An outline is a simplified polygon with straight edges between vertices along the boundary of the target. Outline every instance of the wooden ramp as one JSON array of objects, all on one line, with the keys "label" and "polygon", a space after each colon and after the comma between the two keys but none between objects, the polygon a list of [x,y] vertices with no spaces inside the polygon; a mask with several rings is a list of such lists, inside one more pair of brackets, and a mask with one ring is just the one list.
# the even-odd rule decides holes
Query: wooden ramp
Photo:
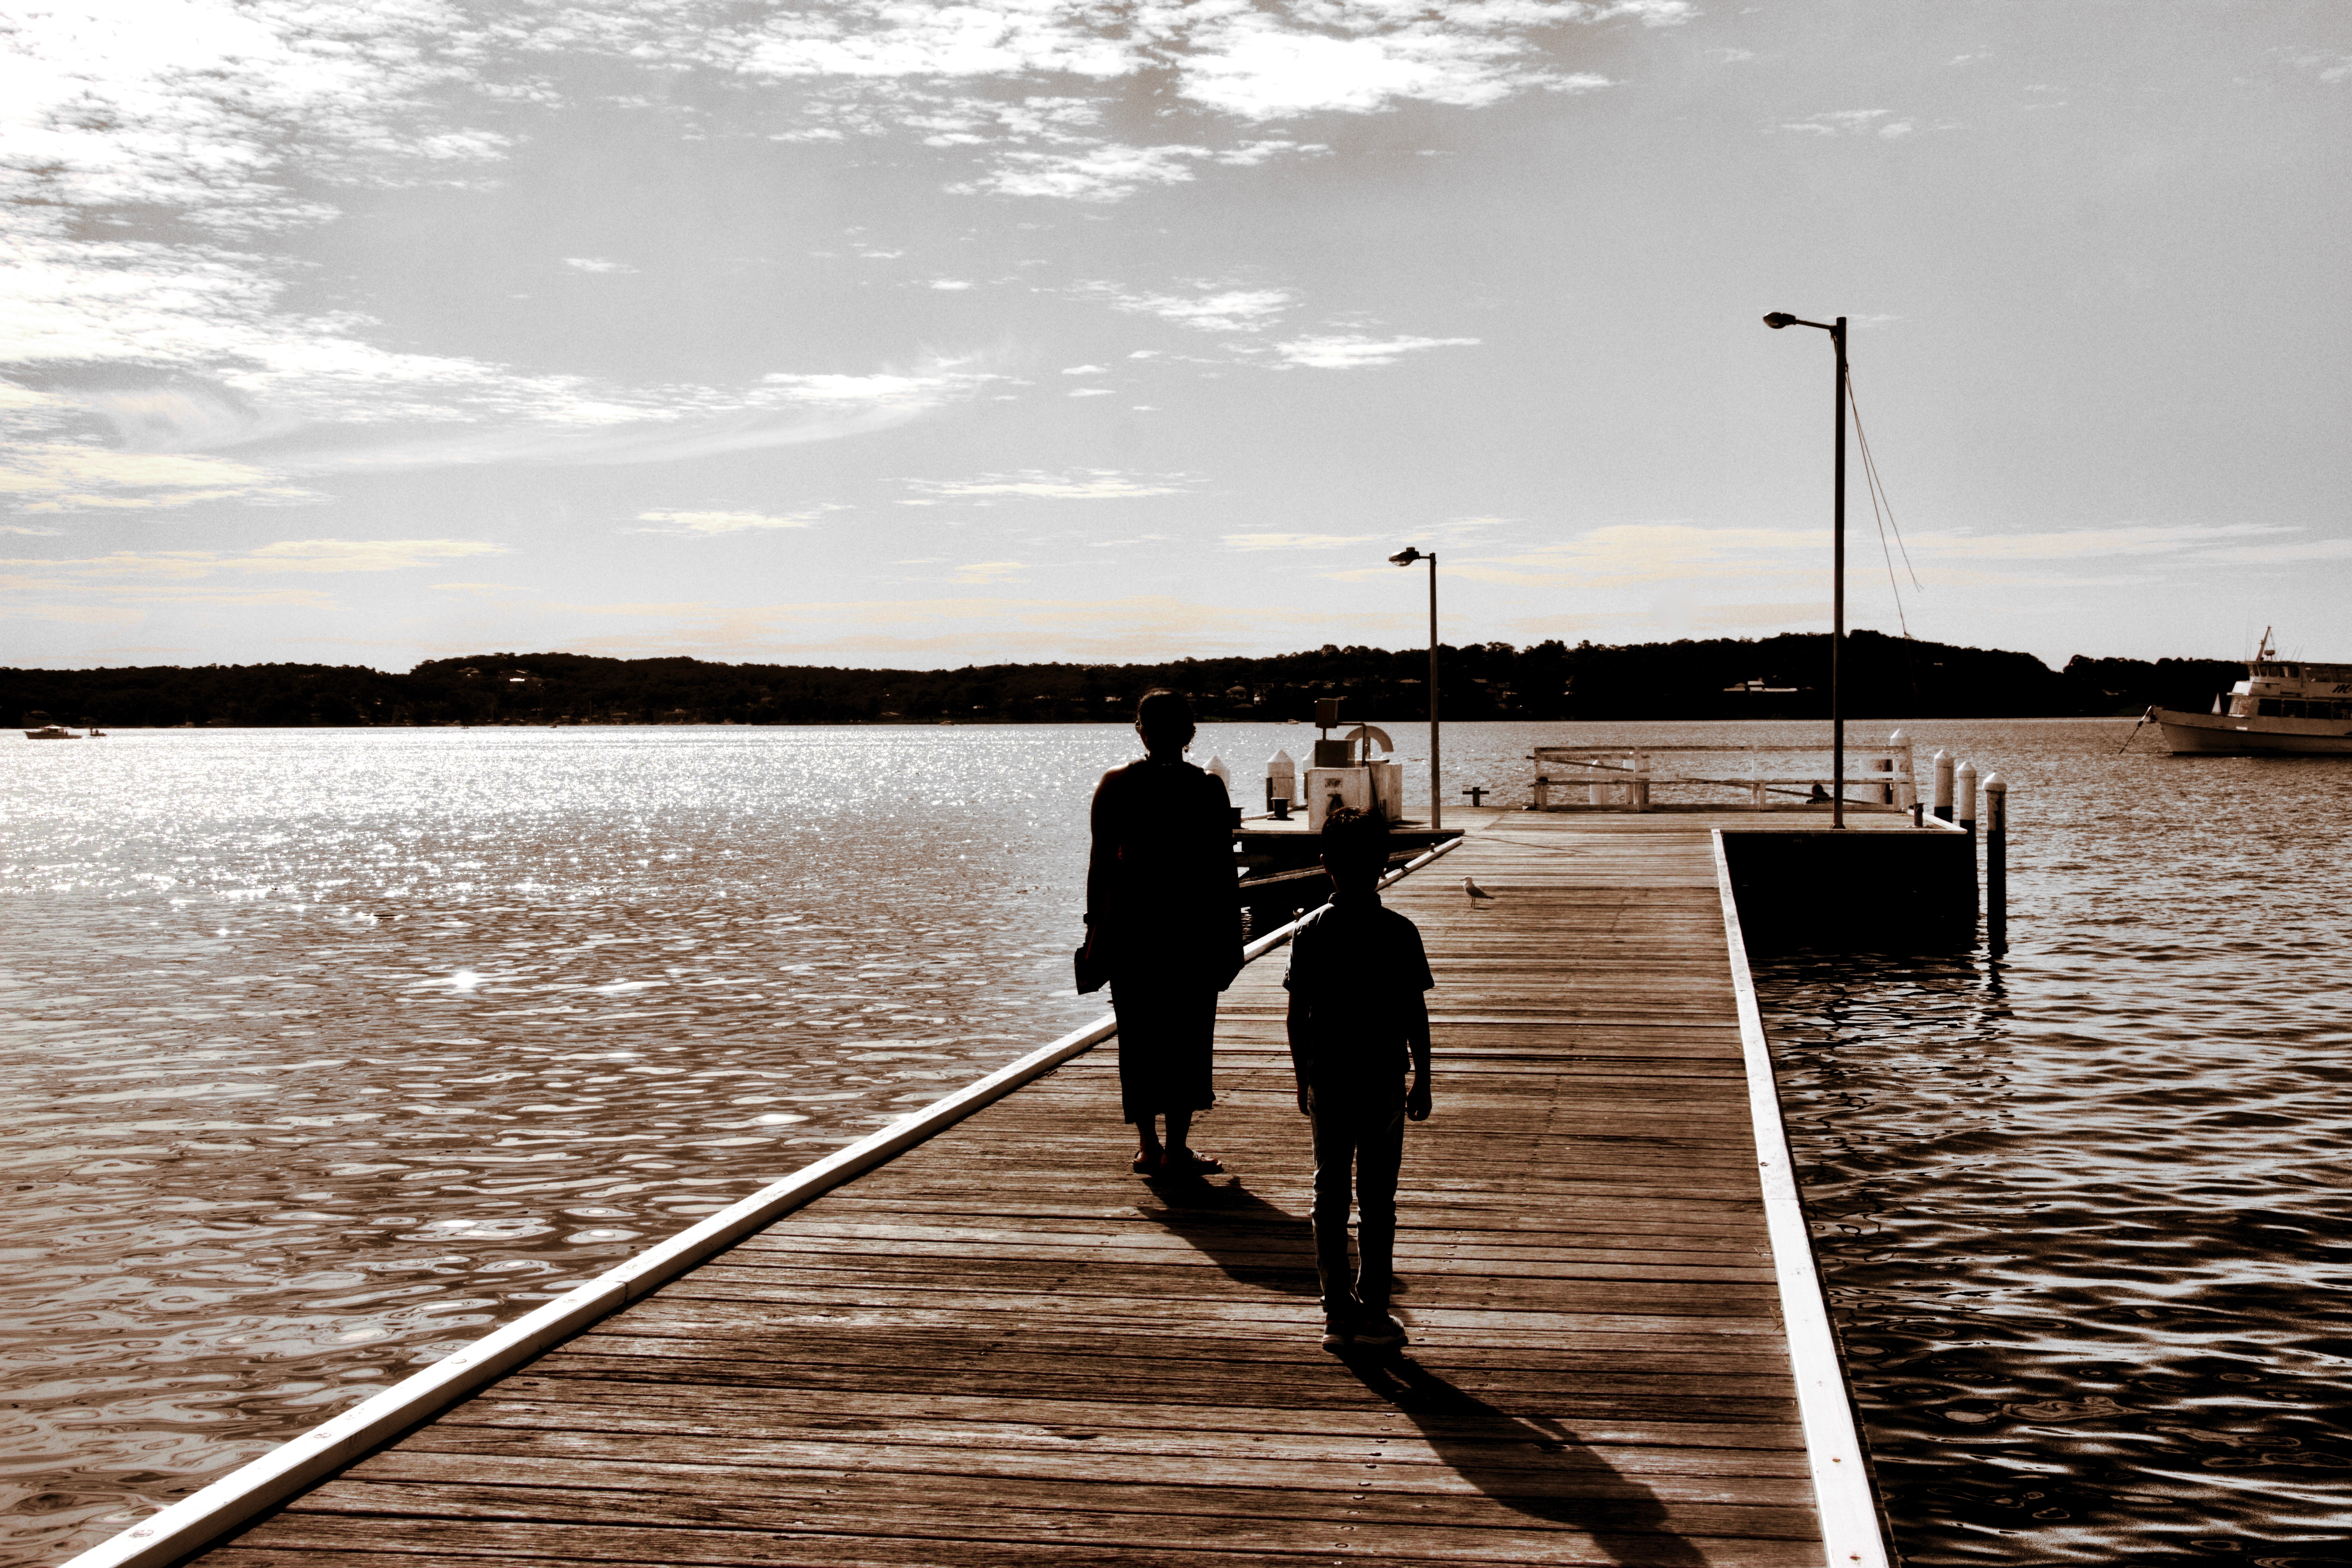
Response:
[{"label": "wooden ramp", "polygon": [[[211,1568],[395,1568],[501,1563],[869,1565],[1309,1563],[1821,1565],[1825,1560],[1761,1207],[1738,1016],[1706,820],[1487,815],[1469,840],[1385,895],[1423,927],[1435,973],[1435,1116],[1408,1131],[1397,1264],[1412,1344],[1402,1362],[1352,1366],[1321,1351],[1307,1212],[1311,1163],[1283,1047],[1282,951],[1254,963],[1226,996],[1220,1030],[1219,1104],[1196,1134],[1231,1173],[1190,1189],[1129,1175],[1112,1046],[1101,1047],[696,1268],[194,1559]],[[1465,873],[1496,897],[1468,899]]]}]

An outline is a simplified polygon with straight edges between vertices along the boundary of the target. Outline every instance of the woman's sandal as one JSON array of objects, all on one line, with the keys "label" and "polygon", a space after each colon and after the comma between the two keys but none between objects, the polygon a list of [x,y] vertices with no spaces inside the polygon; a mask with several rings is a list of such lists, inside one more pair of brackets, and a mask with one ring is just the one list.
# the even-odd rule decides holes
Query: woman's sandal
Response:
[{"label": "woman's sandal", "polygon": [[1197,1176],[1224,1173],[1224,1168],[1221,1161],[1195,1151],[1169,1151],[1160,1166],[1161,1173],[1181,1176]]},{"label": "woman's sandal", "polygon": [[1139,1150],[1132,1163],[1131,1168],[1135,1173],[1146,1175],[1158,1173],[1162,1168],[1163,1152]]}]

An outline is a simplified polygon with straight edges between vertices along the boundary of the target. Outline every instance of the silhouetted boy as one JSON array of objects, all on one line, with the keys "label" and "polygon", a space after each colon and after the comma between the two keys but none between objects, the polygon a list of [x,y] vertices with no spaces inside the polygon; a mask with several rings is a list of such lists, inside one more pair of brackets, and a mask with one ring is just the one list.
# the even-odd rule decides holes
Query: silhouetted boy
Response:
[{"label": "silhouetted boy", "polygon": [[[1375,889],[1389,854],[1386,824],[1379,816],[1343,808],[1328,816],[1322,834],[1323,862],[1335,888],[1332,902],[1308,918],[1293,940],[1287,973],[1288,1032],[1300,1110],[1311,1119],[1316,1171],[1312,1216],[1325,1319],[1325,1349],[1391,1348],[1405,1342],[1404,1329],[1388,1314],[1404,1120],[1424,1121],[1430,1113],[1430,1032],[1423,993],[1433,985],[1419,931],[1410,920],[1383,907]],[[1359,1221],[1357,1269],[1349,1271],[1348,1228],[1351,1182]],[[1402,1080],[1409,1059],[1412,1074],[1410,1090]]]}]

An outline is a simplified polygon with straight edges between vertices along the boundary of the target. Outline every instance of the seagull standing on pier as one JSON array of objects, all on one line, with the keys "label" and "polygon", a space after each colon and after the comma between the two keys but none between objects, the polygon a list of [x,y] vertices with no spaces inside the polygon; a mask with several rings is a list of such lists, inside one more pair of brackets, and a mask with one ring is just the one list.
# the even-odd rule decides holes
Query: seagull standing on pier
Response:
[{"label": "seagull standing on pier", "polygon": [[1471,877],[1465,875],[1462,879],[1464,890],[1474,903],[1480,900],[1494,901],[1494,896],[1478,886]]}]

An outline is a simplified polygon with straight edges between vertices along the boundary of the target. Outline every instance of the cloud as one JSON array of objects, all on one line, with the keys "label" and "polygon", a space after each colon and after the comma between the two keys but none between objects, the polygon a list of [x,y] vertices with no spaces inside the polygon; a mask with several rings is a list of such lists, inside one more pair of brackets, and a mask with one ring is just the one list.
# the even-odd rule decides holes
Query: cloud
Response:
[{"label": "cloud", "polygon": [[[1927,585],[2078,586],[2145,581],[2167,569],[2202,571],[2214,564],[2352,558],[2352,541],[2284,539],[2297,531],[2281,524],[2131,525],[1993,533],[1946,530],[1906,534],[1908,552]],[[1612,524],[1527,552],[1447,562],[1448,575],[1517,586],[1607,588],[1696,579],[1735,577],[1747,582],[1808,581],[1825,569],[1826,542],[1818,530],[1745,527],[1713,528],[1681,522]],[[2112,568],[2096,579],[2064,572],[2017,573],[2016,564],[2092,562],[2127,562],[2129,569],[2119,576]]]},{"label": "cloud", "polygon": [[1957,531],[1935,531],[1907,536],[1912,554],[1926,559],[1980,561],[2041,561],[2158,556],[2212,552],[2219,546],[2241,547],[2241,542],[2269,540],[2295,530],[2277,524],[2242,523],[2233,524],[2162,526],[2122,524],[2101,528],[1994,533]]},{"label": "cloud", "polygon": [[2352,53],[2327,51],[2294,51],[2288,54],[2289,62],[2297,68],[2313,73],[2320,82],[2334,85],[2352,79]]},{"label": "cloud", "polygon": [[[1095,134],[1110,88],[1167,78],[1176,96],[1200,109],[1249,124],[1300,116],[1381,112],[1409,102],[1478,109],[1527,90],[1585,90],[1606,85],[1606,78],[1560,68],[1552,58],[1562,26],[1622,19],[1667,26],[1696,14],[1688,0],[1594,4],[1572,0],[1480,0],[1443,7],[1403,6],[1391,0],[1335,0],[1262,7],[1149,4],[1111,13],[1080,0],[1032,0],[1021,5],[910,7],[882,0],[845,0],[820,9],[763,12],[737,31],[714,16],[701,24],[705,57],[753,76],[787,77],[813,84],[804,126],[788,136],[877,135],[900,125],[922,131],[932,146],[981,148],[986,172],[955,189],[1113,201],[1144,185],[1190,180],[1192,162],[1254,163],[1283,153],[1311,153],[1320,147],[1269,140],[1223,151],[1194,146],[1133,147]],[[1022,84],[1048,76],[1088,89],[1084,96],[984,98],[990,83]]]},{"label": "cloud", "polygon": [[1116,309],[1131,313],[1147,314],[1196,330],[1219,332],[1259,331],[1274,323],[1296,303],[1297,296],[1285,289],[1221,289],[1201,282],[1195,288],[1215,290],[1187,296],[1125,292],[1107,284],[1090,284],[1082,291],[1108,298]]},{"label": "cloud", "polygon": [[1473,346],[1482,342],[1475,338],[1440,338],[1404,336],[1383,340],[1350,334],[1311,337],[1275,344],[1284,364],[1323,369],[1348,369],[1391,364],[1407,353],[1444,346]]},{"label": "cloud", "polygon": [[1084,375],[1097,375],[1108,374],[1107,367],[1094,364],[1084,364],[1062,369],[1060,374],[1070,376]]},{"label": "cloud", "polygon": [[845,509],[828,505],[800,512],[778,515],[742,511],[717,511],[648,510],[637,513],[637,521],[661,525],[638,531],[680,533],[708,536],[751,531],[807,529],[815,525],[826,511]]},{"label": "cloud", "polygon": [[1383,537],[1376,534],[1348,536],[1318,533],[1255,532],[1224,535],[1222,542],[1230,549],[1245,552],[1333,549],[1367,543]]},{"label": "cloud", "polygon": [[[1194,51],[1180,67],[1180,94],[1203,106],[1254,121],[1312,113],[1379,111],[1401,101],[1484,108],[1529,88],[1580,90],[1608,85],[1607,79],[1589,73],[1562,74],[1545,62],[1528,39],[1505,28],[1477,27],[1475,5],[1451,13],[1422,12],[1422,25],[1373,30],[1370,5],[1352,7],[1359,24],[1349,37],[1286,26],[1266,13],[1227,13],[1221,25],[1196,35],[1210,46]],[[1568,7],[1548,7],[1559,21]]]},{"label": "cloud", "polygon": [[1185,489],[1186,475],[1129,475],[1111,469],[1080,469],[1057,472],[1040,470],[987,474],[972,479],[944,481],[913,479],[905,482],[929,499],[953,500],[1019,497],[1055,500],[1124,500],[1178,494]]},{"label": "cloud", "polygon": [[620,261],[595,258],[562,258],[562,265],[577,272],[600,275],[625,275],[637,273],[638,268]]},{"label": "cloud", "polygon": [[1780,122],[1779,130],[1827,136],[1868,134],[1876,130],[1883,135],[1884,130],[1874,123],[1891,112],[1882,109],[1872,110],[1851,110],[1823,112],[1797,121]]},{"label": "cloud", "polygon": [[971,280],[947,278],[940,278],[930,280],[928,287],[934,290],[946,291],[962,291],[970,289],[974,286]]},{"label": "cloud", "polygon": [[0,561],[0,565],[33,568],[66,578],[87,579],[198,580],[224,573],[252,574],[322,574],[401,570],[454,559],[507,552],[504,546],[482,542],[435,540],[377,541],[306,540],[269,543],[237,555],[211,551],[116,552],[101,556],[69,559]]},{"label": "cloud", "polygon": [[977,596],[753,605],[667,603],[550,606],[584,616],[658,625],[565,640],[567,649],[626,656],[693,652],[708,658],[837,662],[847,658],[881,663],[923,661],[935,665],[1005,658],[1113,661],[1261,651],[1270,625],[1302,641],[1381,642],[1415,637],[1423,623],[1414,610],[1374,613],[1318,610],[1289,604],[1239,606],[1205,605],[1166,595],[1136,595],[1114,599],[1044,599]]},{"label": "cloud", "polygon": [[0,560],[0,613],[37,618],[100,621],[136,620],[147,605],[163,605],[224,607],[336,609],[338,602],[320,587],[237,586],[216,581],[226,578],[267,578],[389,572],[438,565],[453,560],[504,553],[504,547],[486,542],[438,540],[349,541],[329,539],[278,542],[239,553],[211,551],[116,552],[92,558]]},{"label": "cloud", "polygon": [[286,504],[315,499],[309,491],[285,484],[271,471],[229,459],[181,453],[124,452],[91,445],[40,442],[13,445],[0,455],[0,495],[17,497],[16,510],[32,514],[79,510],[135,510],[176,507],[218,500],[235,500],[251,504]]},{"label": "cloud", "polygon": [[1015,561],[994,561],[961,564],[953,569],[952,581],[961,584],[990,585],[1011,579],[1026,569],[1026,563]]}]

